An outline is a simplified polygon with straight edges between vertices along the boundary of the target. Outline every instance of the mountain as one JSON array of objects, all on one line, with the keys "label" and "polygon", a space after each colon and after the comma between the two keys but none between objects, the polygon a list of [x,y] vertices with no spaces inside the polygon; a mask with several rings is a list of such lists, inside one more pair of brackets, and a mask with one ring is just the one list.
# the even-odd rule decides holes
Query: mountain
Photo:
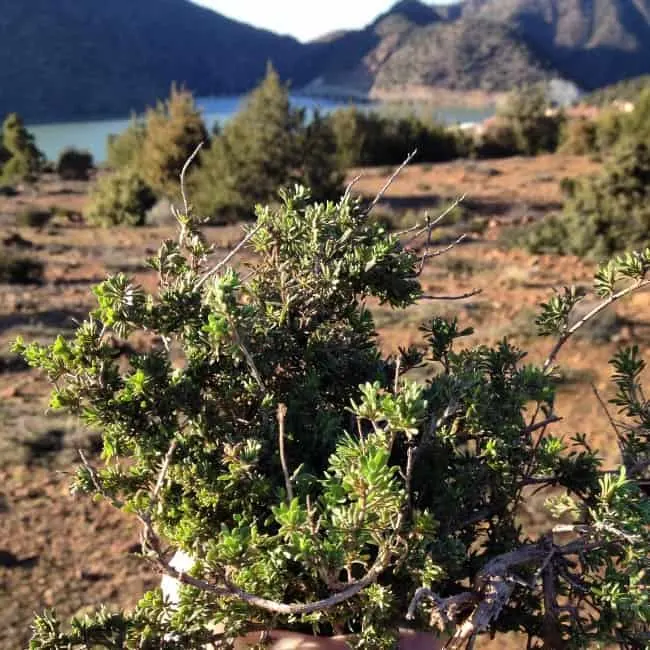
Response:
[{"label": "mountain", "polygon": [[64,120],[127,114],[132,110],[140,110],[168,94],[172,80],[182,83],[199,95],[240,93],[249,90],[264,74],[267,62],[271,59],[283,77],[290,78],[304,47],[298,41],[239,23],[185,0],[3,0],[0,16],[0,115],[17,110],[28,122]]},{"label": "mountain", "polygon": [[542,82],[552,76],[551,68],[509,26],[479,18],[468,18],[444,24],[433,25],[413,32],[381,67],[375,78],[373,89],[378,92],[395,88],[431,87],[462,91],[479,89],[488,92],[503,92],[512,89],[513,81],[518,85]]},{"label": "mountain", "polygon": [[0,22],[0,114],[17,111],[29,122],[82,119],[123,115],[140,110],[167,95],[173,81],[200,95],[238,94],[249,90],[263,77],[268,60],[293,87],[314,94],[365,97],[398,95],[407,98],[414,88],[432,94],[442,90],[495,92],[546,79],[561,79],[590,90],[650,72],[650,0],[461,0],[443,7],[415,0],[401,0],[363,29],[334,32],[307,44],[246,25],[184,0],[3,0]]},{"label": "mountain", "polygon": [[[584,89],[592,89],[650,72],[650,0],[463,0],[444,7],[428,6],[416,1],[399,3],[364,30],[329,39],[326,47],[342,61],[344,52],[352,56],[345,66],[327,67],[317,81],[325,91],[332,82],[340,92],[346,87],[380,96],[405,94],[417,90],[478,90],[494,92],[548,79],[558,79],[573,83]],[[364,39],[365,49],[355,51],[347,46],[356,39]]]},{"label": "mountain", "polygon": [[586,89],[592,89],[650,72],[650,0],[477,0],[473,0],[474,6],[462,13],[479,16],[484,19],[508,25],[519,32],[522,40],[550,62],[560,75],[570,79]]},{"label": "mountain", "polygon": [[361,94],[369,92],[381,67],[392,54],[397,51],[410,35],[419,28],[428,26],[444,19],[434,8],[416,0],[402,0],[363,29],[345,32],[337,36],[332,34],[306,45],[306,51],[302,59],[300,68],[296,71],[299,77],[311,79],[305,90],[314,94],[351,90]]}]

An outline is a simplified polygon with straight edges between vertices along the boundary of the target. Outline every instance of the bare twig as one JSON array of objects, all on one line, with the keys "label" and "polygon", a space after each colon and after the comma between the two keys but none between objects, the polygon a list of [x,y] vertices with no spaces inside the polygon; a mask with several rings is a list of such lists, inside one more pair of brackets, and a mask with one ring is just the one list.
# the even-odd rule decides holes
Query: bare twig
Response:
[{"label": "bare twig", "polygon": [[264,390],[266,386],[251,354],[244,343],[240,335],[236,324],[230,319],[229,319],[235,341],[243,353],[250,370],[259,386]]},{"label": "bare twig", "polygon": [[560,416],[552,415],[544,420],[537,423],[534,423],[524,428],[522,431],[523,434],[529,434],[546,427],[551,424],[561,421],[562,419]]},{"label": "bare twig", "polygon": [[[623,438],[616,423],[613,418],[607,405],[603,399],[594,383],[592,381],[591,386],[592,390],[598,402],[608,419],[611,426],[614,431],[616,436],[619,443],[619,449],[623,442]],[[621,453],[623,450],[621,447]]]},{"label": "bare twig", "polygon": [[345,191],[344,193],[343,200],[344,200],[348,199],[351,194],[351,192],[354,187],[357,183],[362,177],[364,175],[360,174],[359,174],[353,178],[347,186]]},{"label": "bare twig", "polygon": [[285,420],[287,412],[287,408],[285,404],[279,403],[277,410],[277,416],[279,431],[279,444],[280,458],[285,481],[285,485],[287,493],[287,497],[289,504],[293,499],[294,495],[287,463],[286,459],[284,442],[285,440]]},{"label": "bare twig", "polygon": [[186,173],[189,167],[200,151],[204,143],[200,142],[197,146],[193,152],[186,161],[182,169],[180,176],[180,185],[181,195],[183,200],[185,215],[187,216],[189,213],[189,205],[185,189],[185,179]]},{"label": "bare twig", "polygon": [[401,356],[398,354],[396,358],[396,364],[394,380],[394,393],[396,396],[399,392],[399,383],[401,364]]},{"label": "bare twig", "polygon": [[460,300],[472,297],[482,293],[482,289],[476,289],[471,291],[464,294],[456,295],[425,295],[421,296],[421,299],[432,300],[440,300],[451,301]]},{"label": "bare twig", "polygon": [[426,232],[429,232],[437,225],[465,199],[466,195],[464,194],[449,205],[447,208],[432,221],[427,220],[424,226],[417,225],[399,233],[398,236],[403,236],[404,234],[408,234],[414,231],[418,231],[405,243],[405,247],[410,245]]},{"label": "bare twig", "polygon": [[196,288],[200,288],[206,281],[214,275],[230,261],[250,240],[261,228],[261,224],[258,223],[253,229],[248,232],[245,236],[226,257],[204,274],[197,283]]},{"label": "bare twig", "polygon": [[411,161],[417,153],[417,150],[413,150],[406,158],[400,166],[396,169],[377,194],[364,214],[364,216],[368,216],[377,205],[391,185],[403,170]]},{"label": "bare twig", "polygon": [[601,302],[564,332],[560,336],[543,365],[544,370],[548,369],[553,363],[559,352],[569,338],[588,322],[613,303],[618,300],[634,292],[650,285],[650,280],[638,280],[637,282],[613,294],[609,297]]}]

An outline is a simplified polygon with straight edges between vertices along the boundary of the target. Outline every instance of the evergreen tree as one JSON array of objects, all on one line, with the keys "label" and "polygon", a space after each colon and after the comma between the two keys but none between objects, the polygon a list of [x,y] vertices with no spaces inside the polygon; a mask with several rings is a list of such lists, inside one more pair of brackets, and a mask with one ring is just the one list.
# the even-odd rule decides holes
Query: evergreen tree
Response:
[{"label": "evergreen tree", "polygon": [[107,153],[107,164],[111,169],[116,170],[129,166],[140,167],[143,143],[146,136],[146,127],[145,122],[134,115],[128,127],[121,133],[108,136]]},{"label": "evergreen tree", "polygon": [[188,91],[179,89],[174,86],[168,99],[147,112],[145,118],[145,136],[142,141],[141,158],[141,167],[143,179],[153,190],[160,194],[174,197],[178,194],[179,170],[198,145],[209,137],[202,116],[195,103],[192,94]]},{"label": "evergreen tree", "polygon": [[90,195],[88,203],[84,212],[84,216],[89,223],[106,227],[120,225],[139,226],[145,224],[146,214],[155,204],[156,196],[134,168],[127,167],[103,176],[94,187]]},{"label": "evergreen tree", "polygon": [[260,86],[251,93],[241,111],[226,123],[220,136],[214,138],[209,149],[205,150],[201,156],[200,167],[194,174],[192,194],[197,211],[204,216],[234,219],[252,215],[252,209],[258,203],[267,202],[276,198],[278,188],[293,183],[296,179],[296,165],[299,149],[297,135],[302,125],[303,117],[301,112],[291,108],[288,91],[273,68],[269,66],[266,76]]},{"label": "evergreen tree", "polygon": [[44,158],[43,154],[39,151],[35,144],[33,135],[26,129],[22,120],[19,115],[13,113],[6,118],[3,124],[2,141],[3,155],[5,159],[2,169],[2,181],[11,184],[23,181],[33,181],[41,170]]},{"label": "evergreen tree", "polygon": [[301,159],[299,163],[298,174],[302,183],[311,188],[314,200],[319,201],[333,200],[340,195],[344,178],[343,169],[339,163],[336,138],[330,122],[316,111],[312,118],[302,131],[302,136],[300,140]]},{"label": "evergreen tree", "polygon": [[527,155],[536,155],[543,152],[552,152],[556,150],[559,143],[560,135],[563,119],[560,114],[553,114],[549,112],[549,105],[543,90],[537,87],[532,87],[513,94],[499,111],[499,115],[508,126],[513,130],[518,148],[522,152]]}]

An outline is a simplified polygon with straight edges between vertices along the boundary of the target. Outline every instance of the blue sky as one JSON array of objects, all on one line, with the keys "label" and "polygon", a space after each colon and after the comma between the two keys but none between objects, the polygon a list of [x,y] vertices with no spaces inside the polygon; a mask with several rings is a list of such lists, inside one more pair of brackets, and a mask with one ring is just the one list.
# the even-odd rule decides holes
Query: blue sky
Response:
[{"label": "blue sky", "polygon": [[301,40],[309,40],[335,30],[357,28],[363,26],[394,4],[396,0],[310,0],[193,0],[199,4],[204,5],[232,18],[279,33],[290,34]]}]

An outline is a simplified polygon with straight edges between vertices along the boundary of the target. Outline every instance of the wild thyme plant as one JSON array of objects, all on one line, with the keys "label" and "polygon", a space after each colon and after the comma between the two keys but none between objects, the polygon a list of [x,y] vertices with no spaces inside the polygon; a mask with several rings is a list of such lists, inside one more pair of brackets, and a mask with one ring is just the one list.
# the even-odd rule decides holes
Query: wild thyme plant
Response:
[{"label": "wild thyme plant", "polygon": [[[471,331],[437,317],[421,328],[429,351],[402,350],[398,358],[382,358],[366,299],[372,297],[399,310],[423,298],[418,276],[426,257],[367,219],[367,211],[347,193],[338,203],[314,204],[303,187],[283,194],[280,206],[257,208],[257,220],[233,255],[212,267],[211,250],[187,208],[179,214],[179,240],[165,241],[149,263],[158,275],[158,289],[150,294],[124,275],[112,276],[94,289],[98,304],[70,341],[60,337],[50,346],[15,344],[32,366],[43,369],[55,386],[50,407],[69,411],[103,434],[102,464],[95,469],[85,458],[73,484],[76,492],[94,493],[141,519],[144,555],[162,571],[184,584],[178,608],[164,602],[159,589],[146,594],[132,613],[100,612],[64,628],[51,611],[36,619],[31,648],[194,648],[208,642],[227,649],[241,633],[276,628],[350,635],[352,648],[395,648],[399,628],[407,624],[447,635],[449,648],[471,647],[478,633],[519,631],[529,635],[530,647],[581,649],[602,641],[640,649],[648,644],[650,507],[639,485],[650,462],[650,405],[638,383],[643,364],[634,348],[620,351],[613,361],[618,392],[614,402],[628,419],[616,429],[623,460],[620,471],[607,472],[581,433],[567,439],[554,409],[556,357],[570,336],[602,308],[573,324],[570,313],[581,296],[569,288],[544,304],[538,322],[541,333],[558,337],[544,366],[528,365],[525,353],[504,340],[493,347],[458,348],[458,340]],[[605,305],[649,284],[650,249],[618,258],[598,270],[595,288]],[[548,506],[563,521],[539,539],[528,539],[517,520],[518,511],[531,486],[556,490]],[[151,347],[119,357],[117,342],[145,331],[151,338]],[[190,573],[177,572],[168,562],[176,548],[197,559]],[[426,361],[437,370],[426,384],[409,380],[408,371]],[[254,255],[248,267],[236,271],[229,263],[245,244]],[[430,235],[431,223],[414,235]]]}]

